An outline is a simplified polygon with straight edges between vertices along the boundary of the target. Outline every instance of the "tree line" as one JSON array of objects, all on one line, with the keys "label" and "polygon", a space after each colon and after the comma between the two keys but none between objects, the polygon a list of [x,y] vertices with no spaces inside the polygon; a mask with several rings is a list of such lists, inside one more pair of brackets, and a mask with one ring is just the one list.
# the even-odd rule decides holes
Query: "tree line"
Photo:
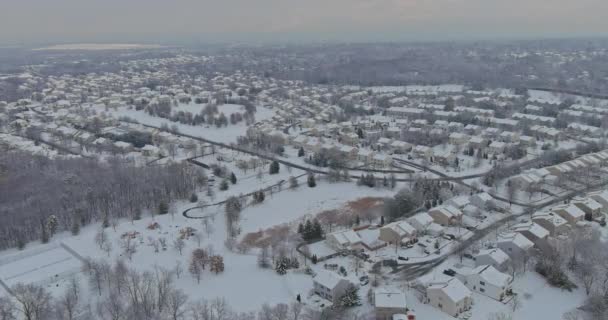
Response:
[{"label": "tree line", "polygon": [[69,231],[77,235],[81,227],[95,221],[102,221],[105,226],[113,224],[119,218],[139,219],[144,212],[157,213],[157,208],[163,203],[169,203],[175,199],[188,199],[197,188],[205,183],[206,177],[203,172],[192,166],[185,164],[170,164],[166,166],[140,167],[113,158],[103,162],[85,158],[50,159],[19,152],[0,153],[0,203],[4,204],[0,208],[0,249],[15,247],[23,248],[29,241],[41,240],[46,241],[56,232]]}]

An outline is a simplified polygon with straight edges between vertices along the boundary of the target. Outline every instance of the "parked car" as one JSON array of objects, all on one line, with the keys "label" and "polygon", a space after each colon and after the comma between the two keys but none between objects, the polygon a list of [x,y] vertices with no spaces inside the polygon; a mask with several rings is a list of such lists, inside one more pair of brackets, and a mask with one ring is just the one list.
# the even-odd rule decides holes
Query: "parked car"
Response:
[{"label": "parked car", "polygon": [[443,272],[443,274],[453,277],[457,274],[456,273],[453,269],[445,269]]},{"label": "parked car", "polygon": [[409,257],[398,256],[398,260],[407,261],[409,260]]}]

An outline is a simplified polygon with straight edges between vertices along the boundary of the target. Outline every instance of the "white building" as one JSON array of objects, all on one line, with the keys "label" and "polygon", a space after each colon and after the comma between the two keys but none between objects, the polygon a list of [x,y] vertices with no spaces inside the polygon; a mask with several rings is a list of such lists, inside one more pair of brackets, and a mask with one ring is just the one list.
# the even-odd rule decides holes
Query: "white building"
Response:
[{"label": "white building", "polygon": [[471,291],[459,280],[455,278],[453,278],[445,282],[435,283],[429,284],[426,289],[426,296],[429,304],[454,317],[455,317],[471,308],[473,300]]}]

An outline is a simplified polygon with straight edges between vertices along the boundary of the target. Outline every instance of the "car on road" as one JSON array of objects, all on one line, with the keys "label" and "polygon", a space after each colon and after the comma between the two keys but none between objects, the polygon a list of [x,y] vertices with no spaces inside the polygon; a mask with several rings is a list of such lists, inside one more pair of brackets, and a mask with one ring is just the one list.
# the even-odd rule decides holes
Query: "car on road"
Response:
[{"label": "car on road", "polygon": [[409,261],[409,257],[398,256],[398,260],[407,261]]},{"label": "car on road", "polygon": [[443,272],[443,274],[453,277],[457,274],[456,273],[453,269],[445,269]]}]

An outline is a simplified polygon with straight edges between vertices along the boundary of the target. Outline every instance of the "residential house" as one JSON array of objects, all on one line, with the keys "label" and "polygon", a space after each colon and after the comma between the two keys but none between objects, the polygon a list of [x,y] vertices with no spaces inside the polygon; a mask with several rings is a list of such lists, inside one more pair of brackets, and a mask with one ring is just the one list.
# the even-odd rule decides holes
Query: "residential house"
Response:
[{"label": "residential house", "polygon": [[380,229],[379,239],[388,243],[397,245],[401,243],[404,238],[410,238],[415,237],[416,233],[416,229],[411,225],[407,222],[403,221],[398,221],[391,223],[384,226]]},{"label": "residential house", "polygon": [[441,206],[433,208],[428,211],[428,214],[433,218],[435,222],[443,226],[448,226],[457,223],[462,215],[463,214],[461,210],[450,205],[444,205],[446,206]]},{"label": "residential house", "polygon": [[430,283],[426,289],[426,297],[429,304],[454,317],[456,317],[460,314],[470,309],[473,303],[471,291],[459,280],[455,278],[453,278],[447,281],[436,283]]},{"label": "residential house", "polygon": [[513,277],[501,272],[492,266],[490,265],[479,265],[468,274],[464,275],[464,279],[459,279],[471,290],[489,297],[496,300],[501,301],[510,293]]},{"label": "residential house", "polygon": [[604,213],[608,213],[608,190],[601,190],[603,191],[598,191],[589,193],[588,196],[589,197],[597,202],[602,205],[602,207],[601,211]]},{"label": "residential house", "polygon": [[325,299],[330,301],[335,302],[345,293],[348,288],[352,283],[348,280],[342,277],[336,273],[332,271],[326,270],[319,270],[313,279],[313,289],[315,293]]},{"label": "residential house", "polygon": [[590,197],[577,197],[572,199],[571,203],[576,206],[584,212],[585,212],[586,216],[592,218],[596,218],[600,216],[602,212],[603,205],[596,201]]},{"label": "residential house", "polygon": [[551,210],[555,213],[563,218],[567,221],[572,225],[576,225],[578,222],[583,221],[585,214],[580,208],[572,204],[564,204],[552,208]]},{"label": "residential house", "polygon": [[393,316],[399,314],[404,314],[408,312],[407,304],[407,300],[404,292],[400,290],[395,289],[391,288],[379,288],[374,291],[374,304],[375,308],[376,320],[393,320]]},{"label": "residential house", "polygon": [[550,233],[544,228],[538,224],[533,222],[526,222],[515,225],[512,229],[513,231],[521,234],[529,240],[534,243],[535,247],[543,248],[547,244],[547,240]]},{"label": "residential house", "polygon": [[568,221],[563,218],[559,215],[553,212],[537,212],[532,215],[532,221],[536,223],[541,226],[548,231],[550,236],[554,236],[566,233],[570,228]]},{"label": "residential house", "polygon": [[506,234],[501,234],[498,238],[497,242],[497,246],[511,257],[511,259],[519,261],[523,260],[529,254],[533,247],[534,243],[520,233],[508,233]]},{"label": "residential house", "polygon": [[332,247],[337,250],[346,250],[356,248],[362,243],[362,239],[360,237],[355,231],[351,230],[346,230],[344,231],[340,231],[329,234],[326,237],[326,242]]},{"label": "residential house", "polygon": [[483,192],[474,195],[470,197],[470,203],[477,207],[482,209],[486,209],[492,206],[494,202],[494,199],[487,192]]},{"label": "residential house", "polygon": [[485,249],[480,251],[475,257],[475,263],[476,267],[484,265],[489,265],[501,271],[506,271],[507,269],[510,258],[504,251],[499,248],[494,248],[490,249]]}]

